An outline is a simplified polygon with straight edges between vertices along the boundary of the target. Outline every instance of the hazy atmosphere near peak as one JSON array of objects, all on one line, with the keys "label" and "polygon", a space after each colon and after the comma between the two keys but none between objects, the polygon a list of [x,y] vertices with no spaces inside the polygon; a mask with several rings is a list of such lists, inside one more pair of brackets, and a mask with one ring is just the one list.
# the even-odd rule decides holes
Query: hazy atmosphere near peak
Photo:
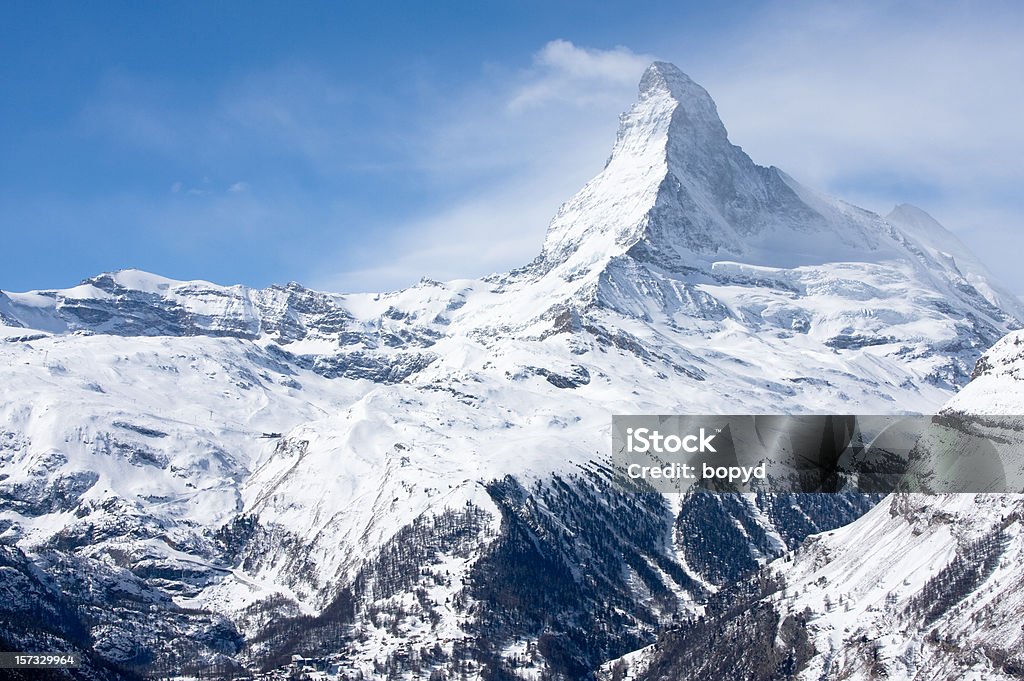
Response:
[{"label": "hazy atmosphere near peak", "polygon": [[960,237],[1013,292],[1024,293],[1024,276],[1016,262],[1024,237],[1021,233],[1024,132],[1019,124],[1024,96],[1017,85],[1024,61],[1019,43],[1024,11],[1017,3],[740,3],[713,9],[689,3],[647,3],[618,9],[532,3],[485,11],[468,4],[443,8],[298,6],[286,18],[269,3],[145,6],[109,4],[101,11],[70,3],[16,3],[5,8],[0,30],[0,227],[6,259],[0,289],[65,287],[101,271],[137,267],[171,277],[260,286],[290,280],[337,291],[394,289],[428,276],[437,279],[476,276],[521,265],[539,253],[547,224],[559,206],[602,168],[614,140],[618,115],[634,101],[641,72],[655,59],[674,63],[711,93],[731,138],[759,164],[777,166],[810,186],[886,215],[898,202],[919,205]]}]

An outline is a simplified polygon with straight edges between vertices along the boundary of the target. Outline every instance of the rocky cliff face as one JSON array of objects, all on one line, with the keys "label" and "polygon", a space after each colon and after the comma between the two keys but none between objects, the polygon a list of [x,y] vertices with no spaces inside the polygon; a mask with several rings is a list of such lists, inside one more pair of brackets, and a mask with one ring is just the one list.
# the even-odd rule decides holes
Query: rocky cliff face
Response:
[{"label": "rocky cliff face", "polygon": [[72,289],[1,294],[0,539],[19,548],[72,597],[94,650],[105,659],[148,672],[189,664],[229,670],[270,668],[302,653],[347,676],[589,677],[603,662],[638,648],[809,535],[848,524],[878,501],[870,497],[690,497],[682,500],[617,489],[608,482],[609,421],[612,413],[791,412],[897,413],[934,410],[967,381],[980,354],[1024,317],[1018,306],[945,230],[905,206],[886,218],[814,193],[777,169],[758,166],[729,141],[709,94],[670,64],[656,63],[643,76],[638,103],[624,115],[609,165],[553,219],[540,257],[520,270],[482,280],[426,282],[392,293],[350,295],[314,292],[295,284],[263,290],[174,281],[136,271],[102,274]]}]

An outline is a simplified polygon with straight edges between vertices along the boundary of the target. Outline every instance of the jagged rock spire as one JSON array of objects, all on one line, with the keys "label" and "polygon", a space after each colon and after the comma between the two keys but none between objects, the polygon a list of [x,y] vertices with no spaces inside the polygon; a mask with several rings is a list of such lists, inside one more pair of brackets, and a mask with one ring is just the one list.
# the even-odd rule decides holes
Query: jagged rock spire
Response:
[{"label": "jagged rock spire", "polygon": [[[711,258],[741,257],[765,249],[760,237],[778,227],[821,232],[826,220],[797,195],[801,188],[775,169],[759,167],[738,147],[731,144],[714,102],[708,92],[671,63],[655,62],[642,75],[637,102],[621,117],[617,139],[606,168],[558,211],[549,228],[542,258],[544,270],[567,268],[574,277],[580,271],[633,249],[671,269],[692,267]],[[849,229],[838,239],[857,238],[858,229]]]}]

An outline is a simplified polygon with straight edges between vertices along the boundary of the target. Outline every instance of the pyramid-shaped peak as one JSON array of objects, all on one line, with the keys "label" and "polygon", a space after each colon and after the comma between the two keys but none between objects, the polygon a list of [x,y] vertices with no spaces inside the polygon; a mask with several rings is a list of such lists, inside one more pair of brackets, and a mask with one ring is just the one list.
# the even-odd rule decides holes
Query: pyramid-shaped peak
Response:
[{"label": "pyramid-shaped peak", "polygon": [[658,61],[651,64],[644,73],[639,84],[639,106],[650,105],[666,107],[674,114],[680,124],[674,126],[674,132],[683,136],[709,137],[723,141],[727,135],[725,128],[721,121],[714,101],[708,92],[675,65],[667,62]]},{"label": "pyramid-shaped peak", "polygon": [[914,205],[907,203],[902,203],[895,206],[891,212],[885,218],[892,220],[919,225],[940,225],[936,219],[924,210]]},{"label": "pyramid-shaped peak", "polygon": [[706,90],[675,65],[667,62],[654,62],[645,71],[641,78],[639,85],[639,94],[641,100],[651,96],[666,94],[677,102],[682,103],[693,101],[707,102],[714,106],[714,102]]},{"label": "pyramid-shaped peak", "polygon": [[[544,248],[544,262],[583,266],[628,250],[643,239],[673,252],[682,249],[689,260],[699,245],[709,252],[739,238],[730,223],[734,212],[744,213],[743,221],[748,221],[779,194],[795,199],[776,174],[759,170],[739,148],[732,145],[710,94],[672,63],[656,61],[647,68],[640,81],[638,101],[621,117],[616,142],[605,169],[563,207],[550,224]],[[676,227],[665,226],[669,213],[679,213]]]},{"label": "pyramid-shaped peak", "polygon": [[855,220],[773,168],[759,167],[738,147],[731,143],[711,95],[675,65],[656,61],[648,67],[641,78],[638,101],[621,117],[616,143],[605,169],[560,209],[550,224],[543,251],[541,272],[559,268],[578,278],[580,272],[598,272],[608,260],[624,255],[669,271],[695,271],[708,268],[713,261],[730,260],[773,267],[785,267],[861,258],[882,248],[876,224],[871,219]]},{"label": "pyramid-shaped peak", "polygon": [[675,95],[685,93],[688,89],[699,86],[686,74],[676,66],[668,62],[655,61],[645,71],[641,79],[639,86],[641,96],[660,91]]}]

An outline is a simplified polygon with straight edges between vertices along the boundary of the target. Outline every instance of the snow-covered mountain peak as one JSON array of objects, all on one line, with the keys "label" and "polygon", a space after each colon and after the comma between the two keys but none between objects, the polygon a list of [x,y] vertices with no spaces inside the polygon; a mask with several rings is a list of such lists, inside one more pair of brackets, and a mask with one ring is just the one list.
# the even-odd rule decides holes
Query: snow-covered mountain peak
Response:
[{"label": "snow-covered mountain peak", "polygon": [[676,126],[687,125],[703,137],[716,137],[724,141],[727,135],[725,128],[719,117],[715,103],[707,91],[674,65],[666,62],[654,62],[643,74],[639,87],[639,101],[643,102],[649,99],[658,99],[666,97],[674,102],[673,111],[677,117]]},{"label": "snow-covered mountain peak", "polygon": [[[994,284],[986,270],[957,239],[920,210],[904,205],[887,218],[809,189],[779,169],[757,165],[741,148],[731,143],[710,95],[671,63],[656,62],[643,74],[637,102],[621,117],[617,138],[606,167],[559,210],[550,225],[541,258],[512,278],[521,298],[548,301],[547,310],[581,309],[594,305],[638,318],[667,320],[688,327],[693,319],[714,320],[745,315],[734,305],[724,304],[723,293],[758,282],[782,296],[778,303],[789,308],[794,293],[847,291],[859,301],[888,299],[859,290],[866,284],[883,289],[895,281],[904,301],[908,292],[929,292],[916,300],[914,317],[956,307],[955,325],[980,330],[986,341],[942,341],[943,346],[982,348],[1024,318],[1024,309],[1014,297]],[[845,344],[845,337],[861,335],[860,322],[835,324],[830,314],[819,311],[806,317],[829,323],[791,321],[795,328],[828,329],[830,342]],[[914,331],[906,340],[932,343],[930,335]],[[867,316],[877,320],[887,316],[890,302]],[[821,285],[835,280],[839,271],[848,283]]]},{"label": "snow-covered mountain peak", "polygon": [[739,154],[752,169],[753,163],[740,150],[730,144],[714,103],[708,92],[671,63],[655,62],[645,72],[640,82],[638,100],[621,118],[616,140],[606,168],[563,206],[550,224],[542,255],[543,271],[559,268],[572,273],[623,254],[643,238],[650,214],[662,200],[662,195],[682,178],[703,176],[704,182],[721,173],[708,172],[714,167],[730,163],[730,157]]},{"label": "snow-covered mountain peak", "polygon": [[605,168],[576,195],[561,207],[549,226],[541,259],[543,272],[562,265],[573,267],[586,266],[622,253],[638,239],[640,224],[656,200],[659,188],[667,173],[666,149],[672,116],[678,104],[661,72],[653,67],[644,76],[648,87],[641,86],[640,98],[629,111],[621,115],[616,141]]},{"label": "snow-covered mountain peak", "polygon": [[690,87],[700,87],[674,64],[661,61],[654,61],[645,71],[641,78],[639,85],[639,93],[641,100],[656,92],[667,92],[678,99]]},{"label": "snow-covered mountain peak", "polygon": [[85,284],[90,284],[102,290],[110,290],[115,288],[161,294],[185,282],[180,281],[132,268],[102,273],[83,282]]},{"label": "snow-covered mountain peak", "polygon": [[574,197],[564,204],[551,222],[541,257],[531,273],[576,281],[604,270],[608,263],[624,255],[675,273],[709,270],[713,262],[727,260],[762,266],[789,267],[847,261],[872,262],[898,257],[899,247],[889,239],[883,218],[816,194],[775,168],[756,165],[741,148],[732,144],[709,93],[672,64],[656,62],[642,75],[637,102],[621,118],[616,141],[606,167]]},{"label": "snow-covered mountain peak", "polygon": [[[262,289],[173,280],[133,270],[102,274],[70,289],[0,294],[0,324],[61,334],[79,332],[134,336],[228,336],[274,346],[321,375],[397,383],[409,380],[445,384],[451,371],[484,371],[503,377],[535,376],[538,368],[566,379],[547,377],[557,383],[581,383],[586,367],[571,358],[608,343],[643,359],[656,346],[676,357],[671,365],[684,376],[708,377],[722,362],[679,351],[678,337],[708,339],[740,328],[773,345],[770,354],[786,352],[805,341],[831,363],[835,350],[895,357],[901,368],[912,357],[918,377],[938,386],[965,383],[980,351],[1024,320],[1021,303],[994,284],[982,265],[951,235],[924,213],[905,205],[886,218],[808,189],[778,169],[756,165],[739,147],[730,143],[709,93],[674,66],[658,61],[644,73],[636,103],[621,117],[618,137],[606,167],[559,211],[552,221],[541,256],[528,267],[481,281],[429,282],[391,293],[349,295],[312,291],[293,284]],[[480,341],[505,348],[516,358],[503,367],[467,349]],[[626,326],[648,343],[609,339],[606,329]],[[552,343],[520,356],[521,344],[553,338]],[[807,366],[806,351],[795,364]]]},{"label": "snow-covered mountain peak", "polygon": [[930,214],[921,208],[909,203],[901,203],[896,205],[893,209],[887,216],[887,218],[897,219],[903,222],[911,222],[923,224],[927,224],[933,227],[942,227]]}]

